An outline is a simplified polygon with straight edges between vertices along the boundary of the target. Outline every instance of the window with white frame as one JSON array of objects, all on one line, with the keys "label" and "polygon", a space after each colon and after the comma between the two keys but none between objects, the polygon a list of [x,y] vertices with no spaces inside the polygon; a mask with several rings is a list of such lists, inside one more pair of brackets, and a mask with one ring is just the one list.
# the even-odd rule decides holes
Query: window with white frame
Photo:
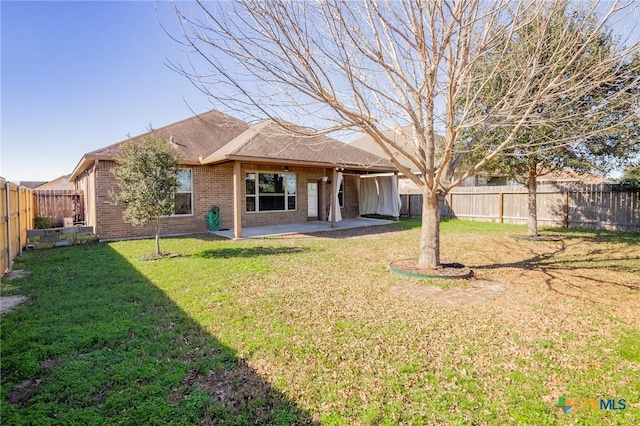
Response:
[{"label": "window with white frame", "polygon": [[292,173],[265,173],[251,172],[246,174],[245,178],[246,196],[246,212],[276,211],[283,211],[296,210],[297,202],[297,192],[296,175]]},{"label": "window with white frame", "polygon": [[193,215],[193,194],[192,173],[192,169],[181,169],[178,173],[178,187],[175,195],[174,204],[174,215]]}]

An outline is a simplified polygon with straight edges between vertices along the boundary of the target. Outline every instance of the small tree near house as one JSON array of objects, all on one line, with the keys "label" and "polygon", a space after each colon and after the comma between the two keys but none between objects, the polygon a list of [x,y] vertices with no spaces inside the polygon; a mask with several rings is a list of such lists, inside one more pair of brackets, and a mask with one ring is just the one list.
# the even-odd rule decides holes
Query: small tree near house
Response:
[{"label": "small tree near house", "polygon": [[159,246],[161,217],[171,215],[174,210],[174,200],[178,184],[178,154],[170,143],[152,136],[147,136],[139,140],[129,140],[122,144],[122,152],[116,159],[116,166],[111,170],[118,181],[120,189],[119,193],[112,192],[112,197],[119,203],[123,203],[126,207],[123,214],[124,221],[136,227],[141,227],[151,223],[155,226],[156,256],[161,254]]}]

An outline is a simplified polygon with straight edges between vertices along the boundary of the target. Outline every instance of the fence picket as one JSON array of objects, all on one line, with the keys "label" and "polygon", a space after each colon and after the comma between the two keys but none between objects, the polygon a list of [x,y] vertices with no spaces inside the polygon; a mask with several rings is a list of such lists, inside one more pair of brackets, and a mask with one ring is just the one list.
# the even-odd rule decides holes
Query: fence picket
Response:
[{"label": "fence picket", "polygon": [[81,191],[67,190],[38,190],[34,190],[36,202],[37,215],[50,218],[53,226],[62,226],[64,218],[68,217],[72,218],[74,223],[84,223],[84,198]]},{"label": "fence picket", "polygon": [[21,253],[22,246],[26,240],[26,230],[32,229],[35,206],[34,205],[33,194],[31,189],[19,186],[0,177],[0,276],[6,272],[12,270],[12,262],[15,257]]},{"label": "fence picket", "polygon": [[[582,185],[575,184],[556,185],[540,185],[537,194],[538,221],[541,225],[564,226],[629,231],[640,231],[640,190],[618,190],[613,184]],[[510,186],[486,186],[484,187],[464,187],[454,188],[447,197],[441,211],[442,218],[449,217],[471,220],[524,224],[527,220],[527,191],[526,187]],[[414,207],[422,205],[422,194],[401,194],[403,204],[401,214],[419,218],[422,212]]]}]

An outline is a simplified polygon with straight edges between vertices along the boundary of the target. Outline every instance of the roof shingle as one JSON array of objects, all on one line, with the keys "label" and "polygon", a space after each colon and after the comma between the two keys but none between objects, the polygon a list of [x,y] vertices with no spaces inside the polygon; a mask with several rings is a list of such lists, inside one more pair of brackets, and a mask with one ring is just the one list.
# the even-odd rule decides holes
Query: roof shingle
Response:
[{"label": "roof shingle", "polygon": [[[249,128],[248,124],[240,120],[217,111],[209,111],[209,112],[191,117],[132,138],[136,140],[151,135],[164,140],[173,142],[178,150],[182,161],[191,162],[198,162],[200,157],[204,157],[223,146],[231,140]],[[114,158],[121,152],[121,146],[124,141],[87,153],[86,157],[105,157]]]},{"label": "roof shingle", "polygon": [[313,163],[334,164],[340,166],[363,168],[381,168],[395,170],[394,166],[388,161],[374,154],[338,141],[334,139],[323,135],[313,136],[305,136],[299,127],[287,123],[279,124],[271,120],[267,120],[247,130],[230,142],[202,160],[204,164],[212,163],[240,157],[272,159],[276,161],[289,161]]},{"label": "roof shingle", "polygon": [[[309,131],[293,124],[268,120],[251,127],[243,121],[216,111],[209,112],[192,117],[131,138],[137,140],[150,135],[173,143],[180,154],[180,160],[185,164],[211,164],[239,159],[257,160],[271,162],[293,162],[315,166],[327,166],[332,165],[361,170],[382,171],[395,171],[395,167],[388,161],[374,154],[323,135],[305,136]],[[125,141],[121,142],[87,153],[75,169],[70,179],[74,178],[89,167],[96,160],[104,159],[113,160],[120,154],[122,145]]]}]

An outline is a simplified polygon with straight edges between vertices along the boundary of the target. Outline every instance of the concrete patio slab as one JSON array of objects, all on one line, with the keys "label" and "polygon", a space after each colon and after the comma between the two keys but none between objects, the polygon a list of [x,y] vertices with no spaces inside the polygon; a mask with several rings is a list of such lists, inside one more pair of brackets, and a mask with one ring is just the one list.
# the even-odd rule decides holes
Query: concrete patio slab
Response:
[{"label": "concrete patio slab", "polygon": [[[249,228],[242,228],[242,238],[262,238],[282,235],[314,233],[319,232],[324,232],[374,226],[387,225],[397,223],[392,220],[365,218],[356,218],[354,219],[344,219],[337,223],[337,228],[331,228],[331,222],[313,221],[297,224],[289,224]],[[214,231],[213,234],[226,238],[233,239],[233,230]]]},{"label": "concrete patio slab", "polygon": [[0,296],[0,316],[14,308],[14,307],[29,299],[25,296],[17,295],[12,296]]}]

